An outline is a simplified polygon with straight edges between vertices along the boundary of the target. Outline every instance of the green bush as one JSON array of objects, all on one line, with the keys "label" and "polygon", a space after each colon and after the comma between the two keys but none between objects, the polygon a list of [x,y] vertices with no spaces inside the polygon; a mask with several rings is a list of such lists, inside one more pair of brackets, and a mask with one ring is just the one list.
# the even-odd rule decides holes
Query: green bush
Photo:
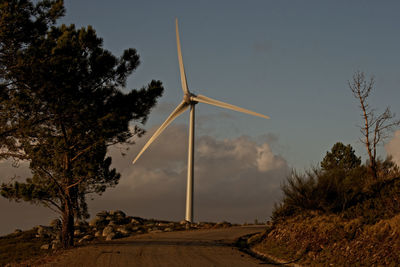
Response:
[{"label": "green bush", "polygon": [[385,161],[379,160],[377,164],[380,179],[376,180],[370,174],[367,165],[359,165],[359,159],[355,155],[350,145],[346,146],[336,143],[332,149],[332,152],[328,152],[323,161],[322,168],[313,168],[302,175],[293,171],[282,186],[283,195],[283,199],[280,204],[276,204],[271,217],[273,221],[283,218],[292,216],[307,210],[314,210],[326,213],[333,213],[340,214],[349,219],[358,217],[362,217],[365,223],[373,223],[380,219],[390,218],[400,212],[400,172],[398,167],[388,157]]}]

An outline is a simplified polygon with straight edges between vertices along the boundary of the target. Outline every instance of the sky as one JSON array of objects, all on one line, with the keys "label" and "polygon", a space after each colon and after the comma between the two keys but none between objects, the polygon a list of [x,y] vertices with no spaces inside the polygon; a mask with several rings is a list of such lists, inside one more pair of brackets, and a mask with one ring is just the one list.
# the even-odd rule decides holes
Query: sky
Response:
[{"label": "sky", "polygon": [[[180,220],[184,218],[186,174],[188,112],[180,116],[142,156],[133,167],[130,162],[145,142],[182,99],[175,35],[174,19],[178,17],[183,57],[189,89],[193,92],[246,108],[270,116],[268,120],[202,104],[196,105],[195,192],[194,221],[216,221],[251,222],[255,219],[262,221],[269,219],[273,206],[281,197],[280,186],[292,169],[303,171],[318,164],[329,149],[338,141],[352,145],[364,161],[368,157],[360,139],[361,135],[358,126],[362,123],[357,102],[347,85],[355,71],[362,71],[376,79],[375,87],[369,99],[370,104],[379,114],[389,105],[394,113],[400,114],[400,54],[399,15],[400,5],[398,1],[239,1],[141,1],[65,0],[66,15],[59,23],[74,24],[78,27],[92,25],[99,36],[104,39],[104,47],[117,55],[129,47],[137,49],[142,63],[129,80],[126,90],[140,88],[154,79],[162,80],[165,93],[150,115],[145,127],[149,132],[133,146],[125,157],[120,156],[121,147],[110,149],[114,165],[122,175],[119,186],[88,202],[92,214],[100,210],[121,209],[132,215],[153,218]],[[0,224],[0,233],[6,233],[18,228],[26,229],[36,224],[47,224],[55,215],[45,209],[22,203],[11,203],[1,198],[0,207],[9,214]],[[396,131],[379,149],[379,155],[384,158],[389,152],[400,165],[400,131]],[[1,181],[6,181],[16,173],[20,179],[30,176],[25,163],[17,170],[7,162],[1,162]]]}]

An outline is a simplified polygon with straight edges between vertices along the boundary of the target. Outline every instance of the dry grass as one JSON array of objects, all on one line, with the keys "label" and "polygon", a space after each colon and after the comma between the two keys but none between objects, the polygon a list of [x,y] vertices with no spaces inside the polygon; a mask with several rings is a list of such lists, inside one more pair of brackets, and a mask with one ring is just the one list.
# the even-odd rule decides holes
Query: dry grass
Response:
[{"label": "dry grass", "polygon": [[36,236],[36,230],[31,230],[18,233],[15,233],[0,237],[0,266],[4,266],[9,263],[14,263],[24,261],[31,258],[35,258],[44,256],[49,254],[51,252],[44,250],[39,249],[43,244],[47,244],[50,240],[38,238],[34,237]]},{"label": "dry grass", "polygon": [[313,212],[297,216],[281,222],[272,227],[264,240],[253,247],[258,251],[274,255],[279,258],[289,261],[299,259],[298,263],[308,266],[327,266],[331,265],[338,266],[400,266],[400,215],[395,216],[390,219],[384,219],[372,225],[363,224],[360,219],[347,220],[337,215],[324,215]]}]

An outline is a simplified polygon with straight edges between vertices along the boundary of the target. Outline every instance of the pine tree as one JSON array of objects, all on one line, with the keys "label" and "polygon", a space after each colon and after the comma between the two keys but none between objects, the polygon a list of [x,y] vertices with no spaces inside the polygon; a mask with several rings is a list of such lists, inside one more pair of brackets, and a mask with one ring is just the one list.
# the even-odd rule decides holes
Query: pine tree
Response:
[{"label": "pine tree", "polygon": [[[32,175],[24,182],[1,184],[1,195],[11,200],[41,204],[58,212],[62,219],[62,243],[65,248],[73,245],[74,219],[88,217],[85,195],[89,193],[101,193],[118,183],[120,176],[115,169],[110,168],[111,158],[107,157],[107,147],[118,143],[131,142],[133,136],[141,136],[145,131],[139,125],[145,123],[151,109],[164,90],[160,81],[153,81],[139,90],[121,91],[125,88],[127,77],[140,65],[139,56],[134,49],[126,49],[120,57],[116,57],[102,47],[102,41],[91,26],[78,29],[73,25],[56,25],[57,19],[64,15],[63,1],[57,0],[12,0],[0,2],[0,159],[28,160]],[[130,121],[135,121],[138,125],[130,126]]]},{"label": "pine tree", "polygon": [[339,169],[347,171],[355,168],[361,166],[361,158],[356,156],[354,150],[351,145],[345,146],[342,142],[338,142],[332,147],[331,151],[328,151],[325,156],[321,163],[322,169],[327,171],[330,170]]}]

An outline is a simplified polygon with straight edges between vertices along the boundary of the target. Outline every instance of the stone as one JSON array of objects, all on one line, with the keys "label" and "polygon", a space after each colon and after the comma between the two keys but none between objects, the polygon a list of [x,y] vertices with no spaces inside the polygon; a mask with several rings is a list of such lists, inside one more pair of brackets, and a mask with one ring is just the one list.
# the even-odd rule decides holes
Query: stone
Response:
[{"label": "stone", "polygon": [[109,213],[106,211],[101,211],[97,213],[96,216],[96,217],[105,218],[107,217]]},{"label": "stone", "polygon": [[45,244],[41,246],[40,249],[44,250],[48,250],[50,248],[50,244]]},{"label": "stone", "polygon": [[142,218],[138,217],[134,217],[132,218],[131,219],[131,223],[134,224],[143,224],[144,222],[144,220]]},{"label": "stone", "polygon": [[74,236],[80,236],[81,235],[81,231],[78,229],[77,228],[74,232]]},{"label": "stone", "polygon": [[108,226],[104,228],[102,233],[103,237],[105,237],[114,232],[113,227],[109,226]]},{"label": "stone", "polygon": [[40,225],[38,226],[37,227],[37,233],[39,236],[40,237],[48,237],[51,233],[51,232],[50,228],[45,226]]},{"label": "stone", "polygon": [[61,241],[59,240],[53,240],[51,244],[51,248],[54,249],[58,249],[62,247]]},{"label": "stone", "polygon": [[121,226],[117,228],[117,231],[124,235],[127,235],[131,233],[131,231],[125,226]]},{"label": "stone", "polygon": [[142,224],[142,221],[139,220],[135,218],[131,218],[130,223],[135,224]]},{"label": "stone", "polygon": [[126,216],[126,215],[123,211],[119,210],[114,210],[116,211],[110,211],[110,215],[112,215],[116,217],[125,218]]},{"label": "stone", "polygon": [[80,220],[78,222],[77,220],[74,224],[74,226],[82,228],[87,228],[89,226],[88,222]]},{"label": "stone", "polygon": [[106,240],[109,241],[115,239],[116,235],[114,232],[109,233],[106,237]]},{"label": "stone", "polygon": [[101,237],[102,235],[102,231],[96,231],[95,233],[95,237]]},{"label": "stone", "polygon": [[92,219],[89,221],[89,226],[93,226],[92,227],[97,225],[98,219],[98,217],[96,217]]},{"label": "stone", "polygon": [[168,227],[164,229],[164,232],[170,232],[174,231],[170,228]]},{"label": "stone", "polygon": [[81,243],[85,241],[89,241],[93,239],[93,236],[89,235],[85,235],[85,236],[81,238],[78,242],[79,243]]}]

